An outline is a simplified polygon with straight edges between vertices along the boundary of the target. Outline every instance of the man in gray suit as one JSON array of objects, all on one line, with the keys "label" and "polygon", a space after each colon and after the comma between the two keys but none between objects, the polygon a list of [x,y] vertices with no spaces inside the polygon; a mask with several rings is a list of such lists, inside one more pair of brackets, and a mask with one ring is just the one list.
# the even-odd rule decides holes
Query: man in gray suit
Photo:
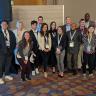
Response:
[{"label": "man in gray suit", "polygon": [[67,53],[68,51],[67,56],[68,67],[69,71],[72,71],[74,76],[76,73],[77,75],[77,63],[79,50],[82,37],[81,33],[76,30],[77,26],[74,22],[71,27],[72,27],[72,30],[68,32],[67,33]]}]

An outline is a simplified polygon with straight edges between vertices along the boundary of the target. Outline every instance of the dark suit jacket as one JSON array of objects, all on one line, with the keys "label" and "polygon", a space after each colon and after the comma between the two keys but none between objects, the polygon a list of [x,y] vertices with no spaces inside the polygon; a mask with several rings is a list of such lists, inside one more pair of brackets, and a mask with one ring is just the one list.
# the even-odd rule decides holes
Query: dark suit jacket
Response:
[{"label": "dark suit jacket", "polygon": [[[36,49],[39,49],[39,45],[37,40],[35,36],[33,31],[31,29],[30,31],[30,35],[33,42]],[[35,51],[36,51],[36,50],[35,49]]]},{"label": "dark suit jacket", "polygon": [[[1,29],[0,32],[0,55],[6,54],[7,52],[7,50],[5,42],[4,34],[3,33]],[[13,55],[14,50],[16,46],[16,39],[14,33],[12,31],[8,30],[10,39],[10,51]]]},{"label": "dark suit jacket", "polygon": [[[62,37],[60,42],[59,45],[61,47],[61,51],[63,51],[65,49],[66,45],[66,35],[65,33]],[[58,36],[57,34],[54,40],[54,43],[53,44],[56,52],[56,48],[58,47]]]},{"label": "dark suit jacket", "polygon": [[66,24],[62,26],[63,28],[64,33],[68,32],[67,31],[66,28]]},{"label": "dark suit jacket", "polygon": [[79,51],[80,45],[82,41],[82,34],[78,31],[76,29],[76,32],[72,40],[74,43],[74,47],[69,47],[69,44],[71,40],[70,36],[70,32],[72,31],[70,31],[66,33],[67,35],[67,52],[72,53],[78,53]]},{"label": "dark suit jacket", "polygon": [[49,30],[50,36],[51,34],[52,45],[51,50],[54,50],[54,45],[53,44],[57,34],[57,30],[56,29],[54,30]]}]

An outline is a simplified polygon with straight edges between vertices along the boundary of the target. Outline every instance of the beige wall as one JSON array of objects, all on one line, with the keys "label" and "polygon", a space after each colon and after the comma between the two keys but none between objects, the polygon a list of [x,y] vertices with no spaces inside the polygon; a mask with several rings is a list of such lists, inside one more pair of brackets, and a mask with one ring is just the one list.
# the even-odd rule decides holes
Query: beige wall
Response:
[{"label": "beige wall", "polygon": [[39,5],[46,4],[46,0],[14,0],[14,4],[17,5]]},{"label": "beige wall", "polygon": [[[57,0],[58,4],[64,4],[65,10],[64,14],[65,12],[65,17],[68,16],[72,17],[73,21],[78,22],[78,21],[81,17],[82,19],[84,15],[87,11],[88,12],[91,14],[91,17],[93,20],[96,19],[96,0]],[[46,0],[49,1],[48,4],[52,4],[52,1],[54,0]]]},{"label": "beige wall", "polygon": [[15,28],[16,21],[19,19],[20,20],[24,21],[27,29],[28,29],[32,26],[30,24],[31,20],[37,20],[38,16],[41,16],[41,14],[44,18],[44,22],[48,23],[49,24],[51,23],[49,22],[56,21],[57,25],[62,25],[64,20],[64,10],[63,12],[64,8],[63,5],[39,5],[25,6],[26,5],[20,6],[15,6],[17,5],[13,6],[13,22],[11,23],[11,27],[12,29]]}]

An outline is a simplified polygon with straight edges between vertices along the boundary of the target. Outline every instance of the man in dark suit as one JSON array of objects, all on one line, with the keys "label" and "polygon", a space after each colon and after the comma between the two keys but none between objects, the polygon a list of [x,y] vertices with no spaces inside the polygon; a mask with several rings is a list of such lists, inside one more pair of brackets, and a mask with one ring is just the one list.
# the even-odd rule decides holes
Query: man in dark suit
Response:
[{"label": "man in dark suit", "polygon": [[[64,25],[63,26],[64,33],[66,33],[70,31],[71,31],[71,27],[72,21],[70,17],[68,15],[66,18],[66,24]],[[65,66],[64,64],[66,70],[68,64],[67,63],[67,45],[65,49],[65,55],[64,62]]]},{"label": "man in dark suit", "polygon": [[37,28],[37,21],[33,20],[32,22],[31,20],[31,26],[30,35],[32,40],[35,45],[33,46],[35,46],[35,50],[34,51],[36,55],[35,62],[35,64],[32,64],[32,74],[34,77],[35,74],[39,74],[38,65],[40,62],[40,58],[39,54],[40,56],[39,52],[40,54],[39,50],[38,37],[38,32],[36,28]]},{"label": "man in dark suit", "polygon": [[74,22],[72,25],[72,30],[68,32],[67,33],[67,53],[68,51],[67,55],[68,67],[69,71],[72,71],[74,76],[76,73],[77,75],[77,66],[78,54],[80,46],[82,39],[81,41],[82,37],[81,33],[76,30],[77,26]]},{"label": "man in dark suit", "polygon": [[95,25],[94,21],[91,20],[90,15],[89,13],[86,13],[84,17],[85,19],[85,26],[87,29],[90,25],[94,26]]},{"label": "man in dark suit", "polygon": [[8,25],[7,21],[3,20],[1,23],[0,38],[0,84],[3,84],[4,82],[3,78],[2,80],[3,76],[3,73],[5,73],[4,76],[5,74],[5,79],[9,80],[13,80],[13,77],[10,76],[10,70],[12,58],[12,55],[14,51],[16,43],[16,40],[14,35],[12,31],[8,30]]},{"label": "man in dark suit", "polygon": [[70,17],[66,17],[66,23],[67,24],[63,25],[63,29],[65,33],[71,30],[71,27],[72,21]]}]

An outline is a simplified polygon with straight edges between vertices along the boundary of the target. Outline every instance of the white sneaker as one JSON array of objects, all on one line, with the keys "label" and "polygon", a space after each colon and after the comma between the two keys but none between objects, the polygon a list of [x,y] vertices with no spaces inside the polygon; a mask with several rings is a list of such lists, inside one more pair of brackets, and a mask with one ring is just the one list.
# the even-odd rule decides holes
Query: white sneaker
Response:
[{"label": "white sneaker", "polygon": [[45,71],[44,73],[44,77],[47,78],[48,76],[48,75]]},{"label": "white sneaker", "polygon": [[36,75],[34,70],[33,72],[32,70],[32,76],[35,76]]},{"label": "white sneaker", "polygon": [[8,80],[13,80],[13,77],[9,76],[5,76],[5,79]]},{"label": "white sneaker", "polygon": [[38,73],[39,75],[39,71],[38,68],[35,69],[37,75]]},{"label": "white sneaker", "polygon": [[94,75],[93,74],[89,74],[90,79],[91,78],[94,78]]},{"label": "white sneaker", "polygon": [[4,83],[3,79],[0,79],[0,84],[4,84]]},{"label": "white sneaker", "polygon": [[83,78],[86,79],[87,77],[87,75],[85,74],[83,74]]}]

